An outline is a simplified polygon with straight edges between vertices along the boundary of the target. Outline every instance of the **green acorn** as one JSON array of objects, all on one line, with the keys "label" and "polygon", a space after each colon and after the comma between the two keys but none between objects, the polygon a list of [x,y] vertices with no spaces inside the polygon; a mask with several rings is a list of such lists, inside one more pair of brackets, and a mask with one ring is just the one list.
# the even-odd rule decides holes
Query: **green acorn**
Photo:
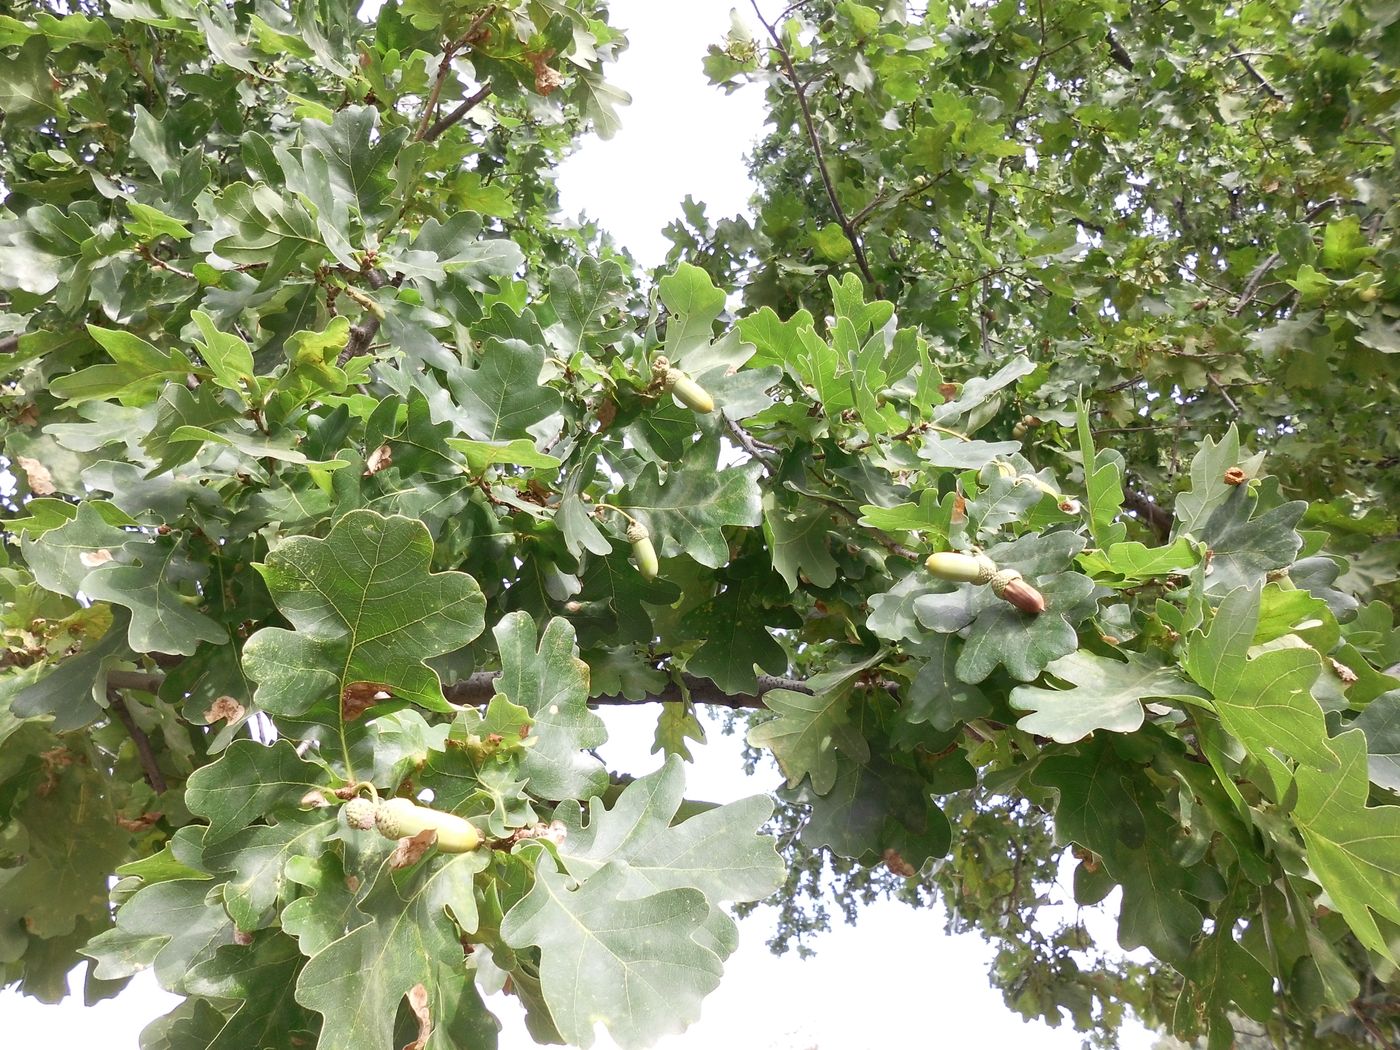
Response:
[{"label": "green acorn", "polygon": [[481,835],[475,825],[461,817],[419,805],[407,798],[391,798],[380,802],[376,808],[374,825],[383,836],[395,840],[416,835],[429,829],[436,832],[436,848],[447,853],[461,853],[473,851],[481,844]]},{"label": "green acorn", "polygon": [[632,547],[633,558],[640,574],[647,580],[655,579],[659,571],[659,560],[647,528],[641,522],[633,521],[628,524],[626,535]]}]

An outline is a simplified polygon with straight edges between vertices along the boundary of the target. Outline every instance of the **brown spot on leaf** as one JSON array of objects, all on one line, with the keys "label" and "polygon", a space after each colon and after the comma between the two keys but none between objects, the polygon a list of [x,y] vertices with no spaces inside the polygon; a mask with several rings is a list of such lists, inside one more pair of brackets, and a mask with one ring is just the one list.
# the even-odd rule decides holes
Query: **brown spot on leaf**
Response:
[{"label": "brown spot on leaf", "polygon": [[234,698],[226,694],[217,698],[204,713],[206,723],[212,723],[222,719],[231,724],[242,720],[246,714],[246,709]]},{"label": "brown spot on leaf", "polygon": [[145,812],[136,818],[116,817],[115,821],[119,827],[133,834],[143,832],[158,822],[164,815],[160,812]]},{"label": "brown spot on leaf", "polygon": [[559,72],[548,65],[549,60],[555,55],[553,49],[547,49],[528,56],[534,70],[535,78],[535,89],[540,95],[547,96],[564,84],[564,78]]},{"label": "brown spot on leaf", "polygon": [[882,856],[883,862],[888,869],[895,874],[908,879],[916,876],[917,871],[898,851],[891,847],[884,850]]},{"label": "brown spot on leaf", "polygon": [[344,720],[353,721],[362,716],[365,712],[376,704],[393,698],[392,690],[385,684],[371,682],[355,682],[346,686],[342,694],[341,712]]},{"label": "brown spot on leaf", "polygon": [[240,930],[235,930],[233,934],[234,943],[243,946],[251,944],[253,940],[254,936],[251,932],[247,932]]},{"label": "brown spot on leaf", "polygon": [[1330,663],[1333,670],[1337,676],[1346,686],[1355,683],[1358,679],[1357,674],[1349,667],[1335,659],[1329,657]]},{"label": "brown spot on leaf", "polygon": [[15,461],[27,477],[29,487],[32,493],[37,496],[45,496],[53,494],[57,491],[49,470],[39,461],[30,457],[18,456]]},{"label": "brown spot on leaf", "polygon": [[403,1050],[423,1050],[432,1031],[432,1021],[427,988],[420,982],[408,992],[407,998],[409,1006],[419,1024],[419,1033],[415,1040],[404,1046]]},{"label": "brown spot on leaf", "polygon": [[82,551],[79,555],[79,560],[82,565],[89,568],[96,568],[112,561],[114,556],[108,548],[100,548],[92,551]]},{"label": "brown spot on leaf", "polygon": [[437,834],[434,829],[427,829],[412,836],[399,839],[396,846],[389,859],[389,864],[392,869],[401,869],[417,863],[436,840]]},{"label": "brown spot on leaf", "polygon": [[372,476],[391,466],[393,461],[391,447],[387,444],[383,444],[374,450],[367,459],[363,476]]},{"label": "brown spot on leaf", "polygon": [[1240,466],[1233,466],[1224,473],[1223,480],[1227,485],[1236,486],[1243,484],[1248,478],[1245,472]]}]

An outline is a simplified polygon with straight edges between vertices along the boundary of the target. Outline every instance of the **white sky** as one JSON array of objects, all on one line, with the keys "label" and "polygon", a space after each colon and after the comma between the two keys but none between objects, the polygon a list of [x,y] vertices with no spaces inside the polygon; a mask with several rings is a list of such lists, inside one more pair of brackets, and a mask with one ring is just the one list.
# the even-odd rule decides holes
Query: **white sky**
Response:
[{"label": "white sky", "polygon": [[[921,911],[883,901],[862,911],[857,927],[840,926],[813,941],[816,958],[775,957],[764,947],[773,919],[762,911],[741,924],[742,947],[729,959],[720,988],[705,1002],[702,1019],[684,1035],[659,1042],[658,1050],[730,1050],[739,1045],[785,1050],[876,1050],[891,1046],[974,1045],[1042,1050],[1078,1050],[1082,1039],[1069,1028],[1024,1023],[1007,1009],[986,978],[993,951],[974,936],[947,936],[942,907]],[[729,96],[707,86],[700,64],[708,43],[720,41],[731,24],[729,0],[613,0],[611,21],[627,31],[632,45],[608,77],[632,95],[620,132],[607,143],[590,136],[559,173],[564,211],[597,219],[648,268],[660,263],[670,245],[660,232],[676,215],[686,193],[707,203],[712,220],[746,210],[750,192],[745,156],[763,131],[762,91],[752,87]],[[140,1028],[178,1002],[143,972],[120,997],[84,1009],[80,995],[55,1008],[0,991],[0,1014],[6,1045],[137,1050]],[[775,787],[779,778],[770,771],[749,779],[740,773],[738,739],[721,736],[715,724],[688,773],[689,795],[721,803]],[[657,709],[648,705],[635,711],[607,711],[611,739],[603,751],[611,767],[640,775],[661,764],[649,751]],[[504,1023],[501,1050],[531,1050],[515,1001],[498,995],[490,1004]],[[1124,1050],[1148,1050],[1154,1037],[1136,1024],[1123,1040]],[[1103,944],[1112,942],[1112,920],[1098,915],[1090,926]],[[615,1048],[600,1030],[599,1050]]]}]

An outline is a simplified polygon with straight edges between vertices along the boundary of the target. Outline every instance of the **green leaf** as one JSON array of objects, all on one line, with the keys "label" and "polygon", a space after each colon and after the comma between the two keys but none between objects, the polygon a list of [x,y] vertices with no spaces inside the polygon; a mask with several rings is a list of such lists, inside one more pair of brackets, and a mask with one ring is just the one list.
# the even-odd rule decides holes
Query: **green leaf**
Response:
[{"label": "green leaf", "polygon": [[323,1015],[318,1050],[393,1050],[394,1019],[401,1002],[417,985],[424,985],[427,1010],[437,1017],[450,990],[441,987],[438,961],[461,957],[461,935],[476,930],[477,913],[473,890],[475,876],[489,863],[489,850],[459,854],[430,853],[428,859],[400,872],[385,861],[371,887],[356,907],[358,925],[311,956],[296,982],[296,1001]]},{"label": "green leaf", "polygon": [[189,994],[236,1002],[238,1006],[205,1050],[271,1050],[301,1041],[312,1043],[317,1026],[313,1017],[296,1003],[293,992],[303,958],[294,939],[275,933],[260,935],[251,946],[236,945],[220,947],[213,956],[194,966],[185,983]]},{"label": "green leaf", "polygon": [[1375,698],[1351,725],[1364,732],[1367,743],[1369,776],[1372,782],[1400,794],[1400,690],[1393,690]]},{"label": "green leaf", "polygon": [[122,553],[135,564],[126,565],[109,563],[93,570],[81,583],[81,589],[90,599],[123,605],[132,613],[127,640],[134,651],[192,655],[201,641],[224,643],[228,638],[227,629],[195,608],[203,602],[193,586],[205,576],[203,567],[191,559],[171,537],[162,537],[151,543],[129,543]]},{"label": "green leaf", "polygon": [[327,784],[329,777],[324,767],[302,760],[291,743],[282,739],[268,746],[247,738],[232,743],[217,761],[201,767],[191,774],[186,786],[185,804],[194,815],[205,819],[210,823],[203,840],[206,850],[224,841],[259,818],[297,805],[308,792]]},{"label": "green leaf", "polygon": [[1010,692],[1010,703],[1014,709],[1033,712],[1017,721],[1018,729],[1040,736],[1048,736],[1060,743],[1072,743],[1099,729],[1129,734],[1140,728],[1144,719],[1143,700],[1149,697],[1204,696],[1204,692],[1171,669],[1131,653],[1127,662],[1077,651],[1047,664],[1046,673],[1071,684],[1065,689],[1018,686]]},{"label": "green leaf", "polygon": [[580,881],[592,878],[607,864],[622,864],[626,878],[625,898],[642,897],[659,890],[690,886],[702,892],[710,903],[758,901],[772,893],[782,882],[783,866],[771,839],[760,834],[774,807],[766,796],[753,796],[677,820],[684,798],[685,776],[680,758],[670,755],[660,770],[631,782],[621,793],[610,810],[597,797],[589,804],[587,824],[578,802],[564,801],[554,813],[568,831],[557,853],[569,874]]},{"label": "green leaf", "polygon": [[751,747],[765,747],[772,751],[790,786],[795,786],[806,776],[810,776],[813,788],[819,795],[829,793],[835,781],[838,768],[836,754],[838,750],[857,763],[862,763],[870,757],[868,743],[851,720],[852,680],[848,677],[839,680],[827,689],[809,694],[786,690],[772,690],[764,695],[764,704],[776,716],[753,726],[746,739]]},{"label": "green leaf", "polygon": [[1088,551],[1078,557],[1080,566],[1097,579],[1109,575],[1121,577],[1121,582],[1111,582],[1109,586],[1127,586],[1160,577],[1184,573],[1200,561],[1198,545],[1183,537],[1165,546],[1152,548],[1136,541],[1118,542],[1105,549]]},{"label": "green leaf", "polygon": [[1309,867],[1363,945],[1394,962],[1394,950],[1376,923],[1375,915],[1400,924],[1400,806],[1369,806],[1365,735],[1352,731],[1332,739],[1331,744],[1338,758],[1338,768],[1330,773],[1307,767],[1297,769],[1298,800],[1294,816],[1306,842]]},{"label": "green leaf", "polygon": [[191,971],[197,964],[213,957],[219,947],[234,942],[234,925],[215,892],[211,898],[210,883],[200,880],[175,880],[144,887],[122,905],[117,914],[117,926],[128,934],[154,938],[162,942],[154,958],[153,967],[156,978],[166,990],[181,992]]},{"label": "green leaf", "polygon": [[540,635],[529,613],[509,613],[493,630],[501,660],[501,673],[495,686],[498,692],[530,713],[534,720],[531,732],[539,738],[523,755],[519,774],[529,780],[531,792],[543,798],[586,798],[602,792],[608,782],[606,768],[588,751],[606,741],[607,733],[601,718],[588,708],[588,666],[579,658],[573,628],[565,619],[551,618]]},{"label": "green leaf", "polygon": [[558,410],[563,402],[558,393],[540,383],[545,349],[516,340],[491,337],[483,343],[477,368],[457,367],[448,375],[448,383],[458,407],[453,416],[462,429],[472,439],[494,442],[528,437],[529,428]]},{"label": "green leaf", "polygon": [[40,34],[30,38],[20,47],[17,55],[7,57],[0,69],[0,109],[4,114],[8,128],[13,121],[32,122],[36,124],[43,119],[61,114],[61,105],[55,92],[55,80],[48,67],[47,59],[49,48],[46,38]]},{"label": "green leaf", "polygon": [[765,559],[761,570],[753,560],[732,564],[728,571],[729,580],[722,591],[685,614],[682,625],[688,636],[702,638],[702,643],[686,664],[689,672],[710,678],[726,693],[752,695],[756,688],[755,665],[767,674],[780,674],[787,669],[788,659],[785,651],[769,632],[770,627],[796,626],[797,618],[783,609],[764,609],[763,598],[777,580],[769,575]]},{"label": "green leaf", "polygon": [[274,922],[279,903],[287,894],[287,882],[283,869],[290,857],[318,854],[336,823],[323,811],[285,813],[275,823],[248,828],[235,833],[216,845],[205,844],[202,863],[209,871],[229,874],[224,886],[224,904],[239,930],[246,933],[265,928]]},{"label": "green leaf", "polygon": [[662,558],[687,554],[703,565],[716,569],[729,561],[729,546],[723,530],[725,526],[758,526],[762,521],[761,500],[756,478],[761,469],[756,463],[716,470],[718,443],[697,445],[682,466],[669,472],[663,481],[656,463],[648,463],[634,483],[618,497],[617,503],[647,526]]},{"label": "green leaf", "polygon": [[812,507],[801,511],[787,511],[775,508],[764,512],[764,524],[774,568],[785,580],[791,590],[797,590],[800,581],[819,588],[829,587],[837,578],[837,563],[829,551],[827,537],[832,527],[831,514],[824,509]]},{"label": "green leaf", "polygon": [[460,572],[428,573],[433,544],[426,528],[419,522],[357,509],[340,518],[325,538],[293,537],[275,548],[258,568],[276,604],[296,630],[267,627],[250,636],[243,650],[245,672],[258,684],[255,703],[276,714],[301,715],[328,697],[339,703],[348,687],[363,683],[434,710],[451,710],[442,694],[440,678],[423,661],[462,647],[481,633],[485,601],[474,579]]},{"label": "green leaf", "polygon": [[1319,770],[1336,770],[1339,757],[1327,735],[1323,710],[1310,691],[1322,667],[1317,653],[1303,643],[1271,648],[1251,658],[1248,654],[1259,618],[1260,592],[1256,589],[1239,588],[1230,592],[1216,611],[1207,631],[1193,633],[1188,643],[1184,665],[1188,673],[1214,696],[1213,706],[1226,730],[1261,761],[1276,751]]},{"label": "green leaf", "polygon": [[689,263],[681,263],[674,272],[658,281],[659,297],[668,310],[665,343],[666,355],[673,365],[684,365],[696,351],[709,347],[715,322],[724,308],[725,294],[715,286],[707,272]]},{"label": "green leaf", "polygon": [[507,913],[501,931],[506,943],[517,949],[536,944],[540,948],[539,976],[550,1014],[564,1040],[585,1050],[593,1045],[595,1024],[602,1022],[623,1050],[641,1050],[662,1034],[678,1033],[699,1018],[700,1001],[718,985],[722,969],[720,957],[694,939],[711,910],[702,892],[691,888],[668,889],[645,897],[623,899],[629,879],[623,863],[610,862],[575,889],[571,879],[555,870],[552,856],[542,849],[537,857],[535,883],[528,895]]},{"label": "green leaf", "polygon": [[1100,453],[1095,447],[1087,409],[1082,398],[1077,407],[1077,432],[1083,464],[1087,507],[1091,533],[1097,546],[1104,551],[1110,551],[1119,546],[1126,535],[1126,526],[1116,521],[1121,511],[1124,495],[1122,486],[1123,470],[1123,457],[1117,452]]}]

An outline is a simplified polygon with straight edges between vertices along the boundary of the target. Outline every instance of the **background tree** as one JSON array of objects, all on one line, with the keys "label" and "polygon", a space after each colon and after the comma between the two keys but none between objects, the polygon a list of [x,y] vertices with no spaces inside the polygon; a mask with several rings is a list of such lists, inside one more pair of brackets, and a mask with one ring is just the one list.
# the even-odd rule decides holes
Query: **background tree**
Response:
[{"label": "background tree", "polygon": [[[692,1021],[737,941],[727,910],[778,895],[788,942],[817,920],[803,897],[834,872],[842,907],[894,885],[1001,939],[996,976],[1013,1007],[1111,1040],[1127,1006],[1181,1038],[1229,1046],[1237,1025],[1284,1046],[1394,1043],[1400,847],[1394,495],[1393,20],[1371,5],[1024,4],[760,8],[707,62],[714,80],[767,79],[778,130],[758,151],[759,218],[714,223],[688,203],[669,271],[647,284],[597,234],[557,222],[549,168],[585,126],[609,133],[620,97],[602,71],[622,40],[592,0],[387,4],[369,25],[341,3],[23,5],[0,19],[4,454],[15,479],[5,522],[5,673],[0,679],[0,961],[7,981],[52,1000],[84,956],[89,998],[110,994],[142,966],[187,1001],[145,1032],[145,1047],[481,1047],[495,1038],[480,992],[509,987],[538,1040],[589,1045],[600,1019],[623,1046],[641,1046]],[[683,793],[697,705],[734,709],[787,776],[781,796],[711,807]],[[1075,926],[1048,930],[1035,914],[1066,850],[1082,904],[1122,891],[1118,943],[1151,950],[1152,966],[1120,964]],[[637,780],[602,767],[600,705],[654,702],[665,767]]]}]

